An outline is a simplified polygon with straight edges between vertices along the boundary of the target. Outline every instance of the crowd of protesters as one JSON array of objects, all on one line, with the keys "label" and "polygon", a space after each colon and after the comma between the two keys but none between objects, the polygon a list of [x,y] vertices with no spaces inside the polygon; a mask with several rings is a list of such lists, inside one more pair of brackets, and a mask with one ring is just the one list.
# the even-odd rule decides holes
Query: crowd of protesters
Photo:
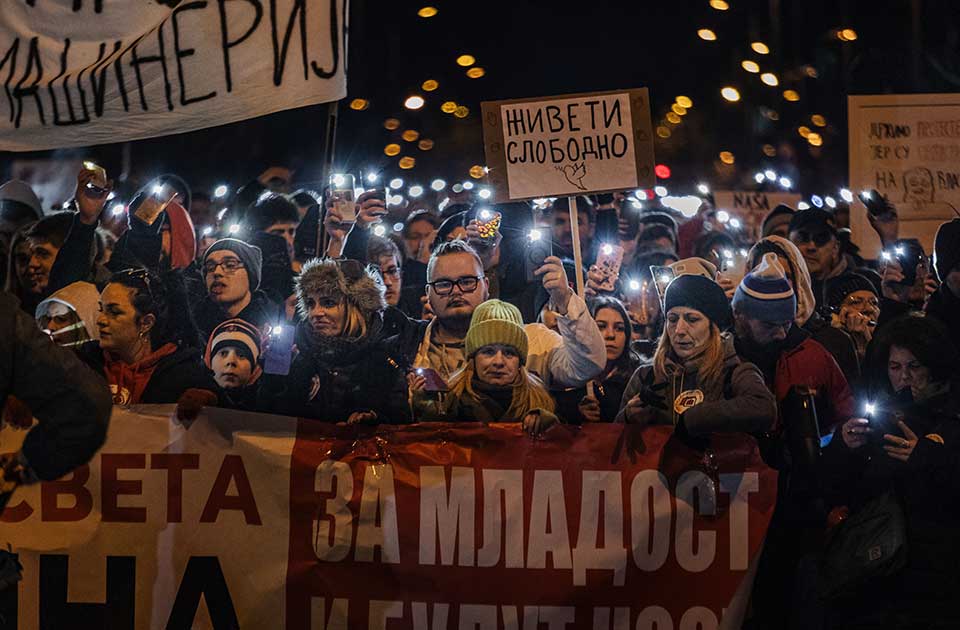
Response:
[{"label": "crowd of protesters", "polygon": [[[127,203],[121,223],[103,215],[112,184],[101,167],[84,165],[69,210],[45,214],[29,186],[14,180],[0,187],[0,246],[7,257],[5,287],[43,331],[105,377],[116,405],[175,402],[179,421],[190,423],[205,405],[281,414],[334,423],[515,422],[536,436],[555,424],[614,423],[668,426],[692,449],[707,451],[714,433],[740,433],[756,438],[766,463],[780,471],[777,506],[759,565],[750,617],[753,627],[880,627],[899,619],[908,627],[955,627],[960,620],[949,594],[960,592],[960,543],[953,534],[960,512],[960,398],[957,378],[960,331],[960,218],[940,226],[932,253],[913,240],[899,238],[897,207],[887,201],[869,219],[886,252],[877,262],[861,258],[838,211],[780,206],[769,213],[754,239],[720,221],[708,198],[693,219],[631,193],[578,197],[578,226],[572,227],[566,199],[491,205],[461,197],[430,208],[388,208],[382,191],[366,191],[348,204],[328,191],[294,191],[276,168],[242,187],[217,219],[174,178],[150,182]],[[907,556],[900,566],[827,596],[806,562],[829,542],[833,529],[875,499],[892,494],[905,515]],[[578,230],[586,289],[576,293],[572,229]],[[5,417],[32,413],[21,402],[8,401]]]}]

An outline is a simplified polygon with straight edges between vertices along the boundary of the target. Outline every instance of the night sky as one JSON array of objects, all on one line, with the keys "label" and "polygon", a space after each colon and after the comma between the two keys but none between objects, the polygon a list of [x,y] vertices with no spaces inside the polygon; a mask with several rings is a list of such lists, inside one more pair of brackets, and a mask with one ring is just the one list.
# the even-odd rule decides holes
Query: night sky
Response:
[{"label": "night sky", "polygon": [[[516,1],[456,2],[448,0],[352,0],[347,98],[340,104],[335,166],[342,170],[374,170],[426,185],[435,177],[464,181],[471,165],[484,163],[479,117],[481,101],[635,87],[649,87],[653,104],[653,126],[668,126],[672,135],[656,142],[657,161],[674,171],[666,185],[689,189],[698,180],[752,189],[754,172],[768,167],[789,175],[806,194],[846,183],[845,96],[851,94],[930,92],[956,92],[960,86],[960,33],[957,3],[944,0],[856,2],[852,0],[728,0],[729,10],[715,11],[706,0],[675,0],[671,2],[579,2]],[[326,104],[199,132],[133,143],[133,162],[138,173],[178,172],[200,191],[222,182],[243,183],[273,163],[294,167],[300,183],[319,184]],[[753,60],[780,79],[778,87],[769,87],[740,67],[743,60]],[[676,126],[663,121],[679,94],[692,98],[693,106]],[[472,54],[487,75],[470,80],[455,59],[462,54]],[[119,144],[89,150],[109,168],[119,168]],[[400,137],[409,128],[434,141],[434,149],[425,152]],[[461,120],[439,110],[447,99],[469,107],[470,115]],[[802,124],[822,134],[822,147],[813,147],[796,131]],[[404,98],[415,93],[426,97],[426,104],[418,113],[403,109]],[[743,96],[738,103],[725,102],[719,91],[725,85],[735,86]],[[857,41],[842,43],[835,33],[844,27],[856,30]],[[397,161],[404,155],[416,158],[416,168],[400,172]],[[352,111],[347,104],[358,97],[371,101],[366,111]],[[751,41],[764,41],[771,50],[767,56],[751,52]],[[391,141],[404,147],[400,155],[388,158],[382,150]],[[428,3],[439,10],[433,18],[419,18],[416,11]],[[717,41],[702,41],[696,34],[703,27],[715,31]],[[435,92],[423,92],[419,85],[428,78],[440,82]],[[722,150],[735,154],[734,165],[723,165],[717,157]],[[788,103],[781,94],[789,88],[798,92],[801,100]],[[383,128],[387,117],[402,122],[395,132]],[[826,127],[816,127],[809,118],[816,113],[826,118]]]}]

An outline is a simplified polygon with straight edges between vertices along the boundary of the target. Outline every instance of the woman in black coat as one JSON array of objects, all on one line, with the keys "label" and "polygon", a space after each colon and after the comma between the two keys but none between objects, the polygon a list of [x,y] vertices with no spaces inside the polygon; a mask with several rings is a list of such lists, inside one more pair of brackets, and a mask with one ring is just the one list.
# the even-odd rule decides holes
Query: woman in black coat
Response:
[{"label": "woman in black coat", "polygon": [[957,534],[960,517],[960,389],[955,378],[958,355],[943,327],[933,319],[910,314],[887,325],[874,341],[866,359],[869,407],[864,409],[868,419],[852,419],[839,429],[824,452],[827,492],[833,494],[833,505],[846,506],[852,515],[867,502],[891,490],[902,507],[906,522],[906,566],[891,577],[876,578],[837,601],[828,603],[827,626],[833,628],[960,628],[960,611],[953,600],[960,590],[957,568],[960,563],[960,538]]},{"label": "woman in black coat", "polygon": [[409,421],[405,374],[383,344],[382,312],[385,307],[384,288],[375,272],[352,260],[315,259],[305,263],[297,282],[298,309],[302,319],[296,330],[295,352],[288,376],[266,375],[261,379],[261,408],[277,413],[329,422],[404,423]]}]

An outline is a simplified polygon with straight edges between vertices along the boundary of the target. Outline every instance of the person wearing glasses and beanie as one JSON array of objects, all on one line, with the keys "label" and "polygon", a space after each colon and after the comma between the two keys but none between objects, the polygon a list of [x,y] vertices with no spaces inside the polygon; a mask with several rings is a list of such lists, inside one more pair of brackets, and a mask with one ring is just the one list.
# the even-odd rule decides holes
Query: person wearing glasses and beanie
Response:
[{"label": "person wearing glasses and beanie", "polygon": [[678,435],[704,439],[714,432],[762,433],[773,426],[777,412],[774,396],[767,388],[757,367],[738,358],[731,335],[725,332],[732,324],[730,307],[723,289],[712,280],[698,275],[680,275],[671,282],[665,291],[664,304],[666,323],[652,361],[638,368],[628,383],[622,399],[617,422],[674,426]]},{"label": "person wearing glasses and beanie", "polygon": [[100,295],[100,312],[97,322],[99,341],[89,342],[79,347],[78,354],[87,365],[106,377],[115,404],[122,405],[175,403],[187,389],[204,389],[215,393],[216,385],[201,362],[198,335],[191,319],[182,280],[176,272],[169,272],[162,277],[143,268],[114,273]]},{"label": "person wearing glasses and beanie", "polygon": [[206,298],[195,307],[194,317],[203,339],[208,339],[215,328],[221,323],[230,319],[241,319],[261,330],[267,325],[271,326],[283,323],[285,316],[281,315],[278,307],[259,288],[261,279],[262,257],[260,249],[241,240],[232,238],[224,238],[211,245],[203,255],[201,267],[206,288]]},{"label": "person wearing glasses and beanie", "polygon": [[386,305],[383,285],[377,273],[355,260],[327,259],[312,259],[305,263],[296,284],[296,293],[301,320],[296,329],[294,354],[288,376],[265,374],[261,377],[260,408],[273,412],[327,422],[368,423],[405,423],[409,418],[404,372],[390,354],[384,342],[382,312]]}]

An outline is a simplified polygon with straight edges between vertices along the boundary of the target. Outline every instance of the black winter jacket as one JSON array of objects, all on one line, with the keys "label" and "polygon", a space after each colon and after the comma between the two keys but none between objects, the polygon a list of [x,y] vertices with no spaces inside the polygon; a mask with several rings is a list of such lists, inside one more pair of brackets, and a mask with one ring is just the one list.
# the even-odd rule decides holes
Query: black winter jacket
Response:
[{"label": "black winter jacket", "polygon": [[[941,620],[954,620],[960,628],[960,610],[952,603],[960,589],[960,578],[956,570],[960,562],[960,538],[956,536],[960,512],[960,389],[955,383],[951,386],[943,385],[926,400],[900,409],[905,423],[920,438],[908,461],[904,463],[887,456],[880,446],[865,446],[855,451],[848,449],[838,432],[823,453],[826,487],[831,490],[831,504],[848,506],[852,512],[869,500],[889,490],[894,490],[904,509],[907,527],[907,565],[898,575],[866,585],[861,592],[851,594],[849,601],[840,603],[834,616],[856,619],[862,614],[887,610],[926,619],[930,615]],[[894,405],[880,402],[877,425],[887,420],[882,431],[901,435],[892,416],[897,410]]]},{"label": "black winter jacket", "polygon": [[56,479],[88,461],[104,442],[112,407],[110,395],[103,378],[83,365],[71,351],[58,347],[39,330],[34,320],[22,312],[16,298],[5,293],[0,295],[0,394],[4,401],[9,394],[15,396],[28,406],[39,423],[30,430],[23,443],[22,452],[30,469],[42,480]]},{"label": "black winter jacket", "polygon": [[339,338],[315,340],[305,324],[298,325],[296,340],[298,354],[294,357],[288,376],[263,375],[260,379],[260,408],[265,411],[327,422],[345,422],[353,412],[374,411],[378,423],[400,424],[409,422],[410,415],[407,397],[405,371],[389,352],[380,332],[382,325],[378,315],[371,327],[373,333],[360,340]]},{"label": "black winter jacket", "polygon": [[[203,389],[216,393],[218,388],[210,373],[202,363],[199,350],[188,347],[179,347],[177,351],[159,360],[140,399],[140,404],[163,404],[176,403],[185,391],[192,388]],[[91,341],[80,346],[77,350],[80,359],[99,374],[105,374],[105,362],[104,353],[98,341]]]}]

